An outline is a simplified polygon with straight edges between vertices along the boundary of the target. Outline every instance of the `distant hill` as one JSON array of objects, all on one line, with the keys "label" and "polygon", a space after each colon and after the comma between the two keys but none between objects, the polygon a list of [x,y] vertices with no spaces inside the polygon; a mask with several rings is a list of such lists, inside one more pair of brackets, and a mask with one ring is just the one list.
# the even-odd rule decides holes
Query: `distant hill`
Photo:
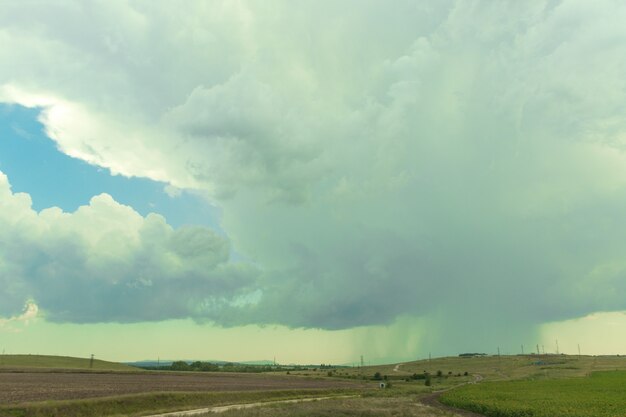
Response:
[{"label": "distant hill", "polygon": [[[256,365],[271,366],[274,362],[269,360],[249,361],[235,362],[231,362],[220,360],[196,360],[198,359],[190,360],[188,359],[183,361],[189,364],[199,361],[205,363],[210,363],[219,365],[223,365],[228,363],[232,363],[238,365]],[[143,367],[171,366],[174,361],[172,360],[142,360],[144,361],[128,362],[123,363],[130,366]]]},{"label": "distant hill", "polygon": [[60,356],[34,355],[0,355],[0,370],[4,369],[27,368],[50,369],[87,370],[131,371],[137,371],[138,369],[124,364],[94,359],[92,368],[90,365],[90,358],[79,358]]}]

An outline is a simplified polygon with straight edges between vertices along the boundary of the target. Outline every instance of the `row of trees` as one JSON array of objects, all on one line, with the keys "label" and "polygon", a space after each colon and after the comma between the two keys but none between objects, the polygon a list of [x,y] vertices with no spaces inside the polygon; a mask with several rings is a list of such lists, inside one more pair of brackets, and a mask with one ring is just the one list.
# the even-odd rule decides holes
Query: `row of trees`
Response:
[{"label": "row of trees", "polygon": [[[424,380],[424,385],[429,386],[432,384],[432,377],[430,373],[425,371],[421,374],[415,373],[406,379],[407,381],[412,380]],[[377,380],[380,381],[388,379],[387,375],[383,375],[382,376],[380,372],[376,372],[373,377],[373,380]],[[442,371],[438,370],[436,374],[436,378],[443,378],[444,376]],[[453,376],[453,372],[449,372],[445,377]],[[468,376],[468,372],[464,372],[463,376]],[[459,372],[456,376],[462,376]]]},{"label": "row of trees", "polygon": [[[317,365],[291,365],[287,366],[283,365],[259,365],[232,363],[216,363],[196,361],[195,362],[181,361],[174,361],[171,365],[151,366],[145,366],[141,368],[152,370],[173,371],[215,372],[240,372],[255,373],[281,371],[300,371],[307,370],[318,371]],[[318,369],[332,369],[330,372],[336,371],[332,365],[321,364]]]},{"label": "row of trees", "polygon": [[275,371],[277,368],[267,365],[250,365],[230,363],[220,364],[197,361],[190,363],[183,361],[174,361],[171,365],[167,366],[152,367],[151,369],[157,370],[180,371],[211,372],[239,372],[258,373]]}]

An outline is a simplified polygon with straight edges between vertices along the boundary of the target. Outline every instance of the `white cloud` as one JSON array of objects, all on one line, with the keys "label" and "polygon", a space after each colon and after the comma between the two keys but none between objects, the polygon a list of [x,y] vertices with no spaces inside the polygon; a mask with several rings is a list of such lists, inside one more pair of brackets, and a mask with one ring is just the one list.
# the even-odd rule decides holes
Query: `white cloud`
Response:
[{"label": "white cloud", "polygon": [[0,327],[2,327],[13,322],[23,322],[27,323],[31,320],[37,318],[39,310],[37,304],[29,300],[24,307],[23,313],[17,316],[6,318],[0,318]]},{"label": "white cloud", "polygon": [[18,315],[6,318],[0,317],[0,331],[6,331],[14,333],[19,333],[23,330],[19,326],[28,325],[34,320],[38,318],[39,314],[39,309],[36,303],[30,300],[25,303],[24,309],[22,313]]},{"label": "white cloud", "polygon": [[174,198],[180,197],[182,194],[183,190],[177,187],[168,184],[164,187],[164,191],[169,197]]},{"label": "white cloud", "polygon": [[[31,209],[29,195],[12,193],[6,176],[0,173],[0,280],[3,290],[0,294],[1,313],[12,313],[23,300],[34,300],[49,320],[79,322],[159,320],[178,317],[219,318],[220,306],[239,299],[251,291],[247,288],[254,282],[256,271],[250,265],[230,262],[230,244],[208,229],[200,227],[185,227],[173,230],[160,215],[153,214],[143,217],[129,207],[119,204],[106,194],[99,195],[73,213],[67,213],[53,207],[37,213]],[[218,306],[210,311],[204,311],[202,305]]]},{"label": "white cloud", "polygon": [[[264,271],[253,287],[264,292],[257,305],[236,305],[216,298],[193,311],[222,309],[221,323],[270,322],[334,328],[388,322],[403,314],[435,314],[453,330],[461,342],[478,329],[465,323],[468,315],[499,327],[503,334],[530,328],[536,323],[581,315],[600,309],[624,309],[621,270],[599,267],[623,258],[626,158],[623,153],[626,128],[623,68],[626,64],[626,7],[612,3],[575,1],[504,4],[475,1],[389,4],[385,2],[187,2],[156,8],[149,2],[90,3],[65,1],[29,7],[10,2],[0,12],[0,61],[14,64],[0,68],[2,100],[45,107],[41,120],[62,151],[119,173],[161,180],[179,188],[199,190],[224,210],[223,226],[236,248]],[[140,217],[98,196],[86,211],[95,218],[114,214],[131,223],[128,239],[80,237],[91,245],[102,245],[99,269],[111,262],[124,271],[121,252],[138,250],[150,257],[142,231],[164,238],[174,233],[161,219]],[[167,257],[134,284],[157,282],[158,271],[176,263]],[[221,253],[213,243],[190,239],[212,255],[197,262],[216,262]],[[10,233],[20,234],[23,227],[42,233],[38,222],[27,220]],[[11,197],[29,219],[27,197]],[[79,236],[79,212],[66,221]],[[39,214],[67,218],[66,213]],[[189,314],[182,306],[173,315]]]}]

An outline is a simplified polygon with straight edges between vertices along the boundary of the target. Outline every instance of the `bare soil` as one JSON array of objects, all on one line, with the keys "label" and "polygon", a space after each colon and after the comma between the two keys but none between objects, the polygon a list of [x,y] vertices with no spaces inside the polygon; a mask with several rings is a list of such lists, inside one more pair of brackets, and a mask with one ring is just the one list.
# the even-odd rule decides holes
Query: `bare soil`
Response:
[{"label": "bare soil", "polygon": [[349,381],[339,381],[328,379],[314,379],[285,376],[276,376],[259,374],[217,373],[60,373],[25,372],[16,373],[0,373],[0,404],[14,404],[37,401],[81,399],[153,392],[187,392],[268,390],[350,388],[363,387],[363,384]]}]

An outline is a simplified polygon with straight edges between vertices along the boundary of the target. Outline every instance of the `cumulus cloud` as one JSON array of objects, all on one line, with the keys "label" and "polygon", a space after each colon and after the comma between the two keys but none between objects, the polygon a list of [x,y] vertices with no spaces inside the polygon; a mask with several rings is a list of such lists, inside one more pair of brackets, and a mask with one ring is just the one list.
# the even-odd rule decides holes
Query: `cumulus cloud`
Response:
[{"label": "cumulus cloud", "polygon": [[230,262],[230,243],[208,229],[200,227],[183,227],[175,230],[167,224],[162,216],[154,214],[143,217],[129,207],[119,204],[106,194],[99,195],[73,213],[66,213],[55,207],[38,212],[32,210],[30,198],[26,193],[12,193],[6,176],[0,173],[0,284],[4,290],[0,294],[0,315],[12,314],[24,300],[34,300],[50,321],[89,322],[116,321],[122,322],[145,321],[190,317],[214,318],[221,306],[226,306],[252,291],[248,287],[254,282],[256,270],[247,264]]},{"label": "cumulus cloud", "polygon": [[[223,227],[236,248],[262,270],[254,282],[223,259],[218,244],[186,236],[176,242],[198,245],[178,253],[167,248],[172,257],[199,256],[178,279],[168,279],[174,260],[151,258],[168,246],[138,237],[106,245],[97,261],[84,262],[83,244],[75,244],[78,226],[56,232],[64,244],[54,246],[56,256],[82,262],[103,286],[92,292],[112,301],[121,318],[168,317],[219,311],[218,322],[228,324],[258,322],[330,328],[389,322],[402,314],[436,318],[464,343],[487,327],[494,338],[531,330],[535,324],[599,311],[625,309],[623,254],[626,173],[625,138],[626,7],[610,2],[569,1],[504,4],[476,1],[389,4],[385,2],[186,2],[156,9],[150,2],[57,2],[29,7],[16,3],[3,4],[0,16],[0,61],[15,64],[0,68],[0,100],[41,107],[46,130],[64,152],[125,175],[148,177],[200,192],[224,210]],[[165,313],[131,302],[139,297],[165,303],[175,282],[191,298],[216,291],[232,297],[239,288],[255,287],[263,293],[255,303],[223,303],[216,301],[170,305]],[[141,218],[99,195],[87,212],[120,213],[139,230],[158,235],[157,242],[171,241],[176,232],[155,217]],[[73,320],[79,311],[98,316],[93,303],[70,300],[58,317]],[[61,283],[88,288],[86,277],[63,270]],[[24,280],[16,280],[6,294],[32,295]],[[142,253],[130,262],[113,249],[119,245]],[[192,265],[205,264],[216,273],[206,283]],[[61,304],[63,285],[45,295]],[[24,234],[35,223],[25,222],[10,233]],[[119,282],[133,283],[134,293],[119,291]],[[130,273],[143,261],[149,264],[140,275]],[[38,218],[69,217],[54,210]],[[82,237],[90,245],[101,245],[95,237]],[[8,303],[24,303],[6,295]]]}]

